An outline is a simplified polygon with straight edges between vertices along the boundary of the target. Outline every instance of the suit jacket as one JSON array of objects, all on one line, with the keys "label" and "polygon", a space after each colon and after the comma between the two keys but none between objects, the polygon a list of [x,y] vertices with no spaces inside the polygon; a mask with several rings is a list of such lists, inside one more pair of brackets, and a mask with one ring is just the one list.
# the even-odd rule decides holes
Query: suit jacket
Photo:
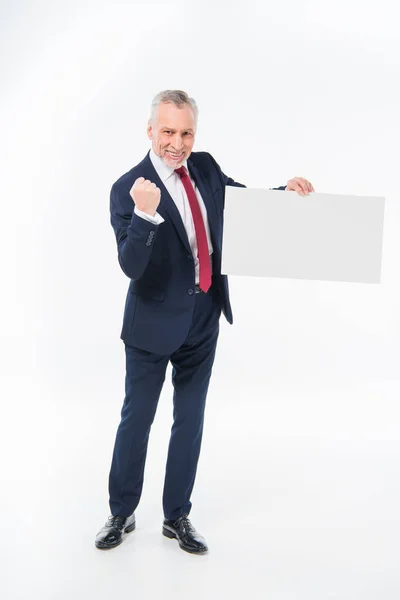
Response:
[{"label": "suit jacket", "polygon": [[[119,178],[112,186],[110,196],[111,223],[116,236],[119,263],[123,271],[130,279],[125,305],[122,329],[120,337],[126,343],[148,351],[165,355],[171,354],[181,346],[189,333],[195,302],[195,273],[193,257],[188,238],[179,212],[172,198],[154,168],[149,156],[150,150],[141,162]],[[229,323],[234,323],[229,296],[228,277],[221,274],[222,237],[226,185],[247,187],[225,175],[213,157],[208,152],[192,152],[187,160],[188,169],[200,192],[206,206],[213,248],[212,260],[213,278],[223,314]],[[166,220],[157,226],[134,213],[134,203],[129,192],[138,177],[143,177],[155,183],[161,189],[161,197],[157,212]],[[282,186],[274,189],[286,189]]]}]

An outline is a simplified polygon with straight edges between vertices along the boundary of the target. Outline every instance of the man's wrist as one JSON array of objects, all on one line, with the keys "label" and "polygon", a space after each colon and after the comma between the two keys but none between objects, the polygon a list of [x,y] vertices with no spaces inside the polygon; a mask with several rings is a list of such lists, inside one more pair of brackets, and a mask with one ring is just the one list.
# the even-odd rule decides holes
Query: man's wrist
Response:
[{"label": "man's wrist", "polygon": [[134,211],[135,214],[144,219],[152,223],[158,225],[165,221],[164,220],[162,216],[157,212],[153,215],[155,216],[149,214],[144,211],[142,211],[135,206]]}]

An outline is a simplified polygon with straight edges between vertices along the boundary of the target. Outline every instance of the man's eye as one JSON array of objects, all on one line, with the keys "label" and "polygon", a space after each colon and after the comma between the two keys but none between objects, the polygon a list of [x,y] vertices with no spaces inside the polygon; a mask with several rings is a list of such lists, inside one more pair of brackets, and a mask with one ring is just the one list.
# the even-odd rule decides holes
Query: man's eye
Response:
[{"label": "man's eye", "polygon": [[170,133],[172,133],[168,130],[164,132],[168,134]]}]

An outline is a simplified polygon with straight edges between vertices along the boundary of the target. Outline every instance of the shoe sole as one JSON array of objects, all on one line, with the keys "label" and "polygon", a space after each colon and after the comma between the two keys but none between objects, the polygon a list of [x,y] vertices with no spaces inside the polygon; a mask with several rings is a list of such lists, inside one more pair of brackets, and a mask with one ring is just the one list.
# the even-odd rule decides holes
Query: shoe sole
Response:
[{"label": "shoe sole", "polygon": [[204,554],[208,552],[208,550],[199,550],[189,549],[183,545],[181,543],[179,539],[176,534],[163,526],[162,529],[162,534],[166,537],[170,539],[177,539],[179,546],[184,550],[189,553],[198,554]]},{"label": "shoe sole", "polygon": [[135,521],[134,523],[129,526],[125,529],[124,530],[120,539],[118,542],[112,545],[108,544],[105,544],[101,542],[95,542],[95,546],[99,549],[104,550],[112,549],[120,545],[124,539],[125,535],[131,532],[135,529],[136,525]]}]

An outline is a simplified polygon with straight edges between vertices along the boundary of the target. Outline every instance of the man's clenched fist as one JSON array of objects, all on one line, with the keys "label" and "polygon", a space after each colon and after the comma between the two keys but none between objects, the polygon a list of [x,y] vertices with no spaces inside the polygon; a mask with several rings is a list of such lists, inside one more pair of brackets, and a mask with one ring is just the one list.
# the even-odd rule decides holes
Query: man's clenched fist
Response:
[{"label": "man's clenched fist", "polygon": [[154,217],[160,202],[161,192],[155,183],[140,177],[134,183],[130,190],[130,194],[137,208],[142,211]]}]

